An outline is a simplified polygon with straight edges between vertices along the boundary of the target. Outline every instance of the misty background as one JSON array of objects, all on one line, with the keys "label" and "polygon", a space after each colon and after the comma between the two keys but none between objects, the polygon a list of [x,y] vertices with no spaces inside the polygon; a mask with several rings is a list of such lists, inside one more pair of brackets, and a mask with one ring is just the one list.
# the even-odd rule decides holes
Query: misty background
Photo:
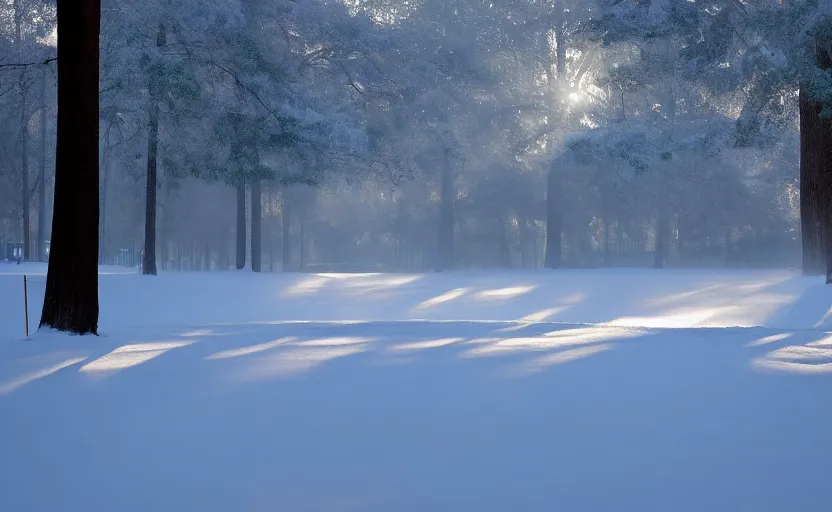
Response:
[{"label": "misty background", "polygon": [[[171,0],[102,0],[100,92],[100,263],[138,267],[148,239],[159,270],[419,271],[465,268],[597,267],[601,266],[748,267],[798,266],[800,262],[798,85],[808,27],[822,26],[829,8],[812,1],[746,0]],[[56,72],[55,1],[1,0],[0,15],[0,259],[45,260],[48,254],[55,152]]]}]

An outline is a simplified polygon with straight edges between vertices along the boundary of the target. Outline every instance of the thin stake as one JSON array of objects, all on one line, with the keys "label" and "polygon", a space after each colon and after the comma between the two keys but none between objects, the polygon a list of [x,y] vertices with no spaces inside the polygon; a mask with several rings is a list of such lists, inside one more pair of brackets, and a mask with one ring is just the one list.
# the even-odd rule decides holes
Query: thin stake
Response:
[{"label": "thin stake", "polygon": [[26,324],[25,329],[26,337],[29,338],[29,326],[28,303],[28,292],[27,277],[28,276],[24,275],[24,302],[25,320]]}]

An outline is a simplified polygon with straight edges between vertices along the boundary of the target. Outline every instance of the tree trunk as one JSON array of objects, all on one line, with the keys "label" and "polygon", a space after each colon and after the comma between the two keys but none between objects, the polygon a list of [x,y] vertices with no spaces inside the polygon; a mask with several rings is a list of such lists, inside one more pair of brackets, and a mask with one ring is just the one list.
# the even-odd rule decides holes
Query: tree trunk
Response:
[{"label": "tree trunk", "polygon": [[299,220],[299,262],[298,271],[303,272],[306,268],[306,247],[305,226],[304,217],[302,214]]},{"label": "tree trunk", "polygon": [[157,192],[157,166],[158,144],[158,106],[154,98],[151,103],[148,131],[148,151],[147,160],[146,193],[145,230],[142,270],[143,275],[157,275],[156,260],[156,236]]},{"label": "tree trunk", "polygon": [[824,137],[824,130],[820,116],[821,106],[819,102],[810,99],[802,87],[799,93],[800,119],[800,199],[802,262],[803,274],[814,275],[824,273],[823,248],[821,241],[821,212],[822,206],[820,191],[822,168],[821,154]]},{"label": "tree trunk", "polygon": [[676,223],[676,235],[675,239],[676,247],[676,251],[677,257],[679,261],[684,261],[684,247],[682,235],[682,231],[681,220],[677,214]]},{"label": "tree trunk", "polygon": [[537,269],[540,263],[539,252],[539,247],[537,234],[535,233],[532,239],[533,243],[533,267]]},{"label": "tree trunk", "polygon": [[[22,67],[18,81],[20,97],[21,117],[19,147],[21,159],[21,213],[21,232],[23,244],[21,257],[25,261],[30,260],[30,206],[28,156],[28,131],[27,102],[25,86],[26,69]],[[23,62],[22,43],[22,25],[24,12],[20,0],[13,0],[13,10],[15,30],[15,41],[16,55],[19,61]]]},{"label": "tree trunk", "polygon": [[262,197],[261,182],[258,180],[254,180],[251,185],[251,205],[252,215],[251,226],[251,255],[252,271],[257,272],[261,272],[262,262]]},{"label": "tree trunk", "polygon": [[[818,152],[819,165],[817,169],[820,177],[821,191],[820,195],[821,207],[821,232],[825,256],[826,284],[832,284],[832,118],[825,116],[821,119],[819,115],[818,124],[818,143],[812,149]],[[832,52],[830,44],[832,40],[827,37],[825,41],[816,41],[816,62],[819,68],[827,71],[832,69]],[[822,103],[819,107],[826,107],[826,111],[832,111],[832,105]],[[825,109],[819,108],[820,112]]]},{"label": "tree trunk", "polygon": [[239,183],[236,188],[236,268],[239,270],[245,268],[246,258],[246,188],[244,183]]},{"label": "tree trunk", "polygon": [[22,121],[20,142],[21,158],[21,175],[22,225],[23,251],[23,261],[30,261],[30,254],[31,242],[30,237],[31,233],[30,220],[31,213],[30,208],[29,173],[28,146],[28,119],[26,115],[26,100],[24,95],[22,103],[23,114]]},{"label": "tree trunk", "polygon": [[273,242],[273,223],[274,222],[270,221],[268,230],[269,234],[268,240],[269,256],[269,272],[274,272],[274,265]]},{"label": "tree trunk", "polygon": [[546,239],[544,266],[545,268],[554,269],[561,267],[561,245],[562,227],[560,207],[560,178],[554,169],[550,169],[547,175],[547,198],[546,202],[547,214]]},{"label": "tree trunk", "polygon": [[58,96],[55,195],[51,250],[40,326],[80,334],[97,333],[99,309],[98,298],[98,268],[99,175],[98,156],[99,122],[98,113],[100,0],[80,0],[72,3],[57,4],[58,31]]},{"label": "tree trunk", "polygon": [[610,237],[611,231],[610,224],[609,215],[605,213],[603,220],[603,266],[611,266]]},{"label": "tree trunk", "polygon": [[38,185],[38,223],[37,256],[39,261],[47,261],[46,254],[46,183],[47,179],[46,174],[47,131],[46,126],[47,122],[46,107],[47,103],[46,92],[47,77],[48,75],[46,66],[42,66],[41,93],[40,125],[39,172],[40,175]]},{"label": "tree trunk", "polygon": [[499,244],[500,242],[500,265],[504,268],[511,268],[511,252],[508,235],[508,217],[502,217],[497,220],[500,224]]},{"label": "tree trunk", "polygon": [[[560,178],[552,166],[547,173],[547,196],[546,203],[547,215],[546,238],[544,261],[544,267],[551,269],[559,268],[562,263],[562,241],[562,222],[560,208]],[[566,70],[566,46],[564,30],[564,13],[562,4],[558,1],[555,6],[555,22],[553,28],[556,46],[554,67],[557,74],[553,76],[551,63],[546,69],[548,88],[550,96],[550,105],[549,114],[552,121],[561,118],[561,111],[555,102],[562,98],[567,83]]]},{"label": "tree trunk", "polygon": [[282,229],[282,268],[284,272],[292,271],[291,258],[291,246],[290,242],[291,234],[291,195],[287,186],[282,189],[282,196],[283,196],[281,217]]},{"label": "tree trunk", "polygon": [[441,194],[440,215],[439,238],[438,249],[439,247],[439,256],[437,264],[436,271],[440,272],[454,267],[454,192],[453,161],[451,156],[447,150],[441,171]]},{"label": "tree trunk", "polygon": [[666,250],[667,252],[669,225],[668,216],[664,207],[661,207],[658,212],[657,216],[655,238],[654,268],[660,269],[665,268],[667,260]]},{"label": "tree trunk", "polygon": [[822,232],[823,248],[825,255],[825,266],[826,284],[832,284],[832,206],[827,198],[822,204]]},{"label": "tree trunk", "polygon": [[[811,97],[806,84],[801,84],[799,95],[800,117],[800,193],[801,231],[803,254],[803,270],[805,274],[814,274],[823,272],[825,266],[828,285],[832,279],[832,239],[832,212],[829,204],[832,199],[832,120],[820,116],[825,107],[832,109],[832,105],[825,105],[821,100]],[[818,68],[825,70],[832,68],[832,55],[829,50],[829,40],[814,41],[815,62]]]},{"label": "tree trunk", "polygon": [[112,128],[112,124],[110,124],[105,135],[102,156],[103,160],[102,165],[103,170],[102,174],[101,193],[101,208],[100,229],[101,233],[100,246],[100,264],[106,264],[107,256],[106,216],[108,185],[108,179],[110,172],[110,131]]},{"label": "tree trunk", "polygon": [[217,261],[218,269],[224,271],[229,270],[229,264],[228,259],[230,252],[227,243],[229,237],[226,229],[222,229],[219,234],[218,240],[219,240],[217,255]]},{"label": "tree trunk", "polygon": [[[146,192],[145,237],[142,270],[144,275],[157,275],[156,260],[156,232],[157,198],[157,171],[158,149],[159,113],[160,84],[158,77],[151,75],[150,80],[150,88],[149,92],[150,100],[148,135],[147,173]],[[156,44],[158,48],[166,45],[166,30],[163,22],[159,24]]]},{"label": "tree trunk", "polygon": [[533,260],[530,266],[529,245],[529,237],[528,220],[524,217],[518,218],[520,252],[521,256],[521,267],[524,268],[534,267]]}]

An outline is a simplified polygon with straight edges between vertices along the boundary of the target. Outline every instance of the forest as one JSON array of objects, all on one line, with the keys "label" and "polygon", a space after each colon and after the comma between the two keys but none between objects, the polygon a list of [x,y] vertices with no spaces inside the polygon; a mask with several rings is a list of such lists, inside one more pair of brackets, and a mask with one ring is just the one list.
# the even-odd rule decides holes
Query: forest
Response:
[{"label": "forest", "polygon": [[[163,270],[344,271],[440,271],[444,269],[626,266],[801,267],[808,273],[824,273],[825,212],[832,112],[832,11],[823,0],[455,0],[101,0],[99,108],[99,264],[140,266],[147,275]],[[56,144],[57,34],[56,3],[49,0],[3,0],[0,45],[0,256],[5,260],[46,261],[50,249]]]},{"label": "forest", "polygon": [[404,512],[444,511],[697,512],[707,511],[828,512],[832,509],[832,407],[832,269],[832,0],[62,0],[0,0],[0,511],[165,512],[169,511]]}]

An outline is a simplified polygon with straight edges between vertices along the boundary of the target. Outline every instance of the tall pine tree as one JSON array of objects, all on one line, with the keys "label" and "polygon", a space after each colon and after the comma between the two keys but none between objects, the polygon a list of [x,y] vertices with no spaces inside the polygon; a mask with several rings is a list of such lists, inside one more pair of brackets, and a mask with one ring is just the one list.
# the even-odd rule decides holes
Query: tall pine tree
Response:
[{"label": "tall pine tree", "polygon": [[98,293],[98,231],[99,215],[98,126],[100,0],[79,0],[72,3],[58,3],[57,11],[58,31],[58,105],[54,212],[50,256],[44,302],[40,326],[80,334],[96,334],[99,314]]}]

